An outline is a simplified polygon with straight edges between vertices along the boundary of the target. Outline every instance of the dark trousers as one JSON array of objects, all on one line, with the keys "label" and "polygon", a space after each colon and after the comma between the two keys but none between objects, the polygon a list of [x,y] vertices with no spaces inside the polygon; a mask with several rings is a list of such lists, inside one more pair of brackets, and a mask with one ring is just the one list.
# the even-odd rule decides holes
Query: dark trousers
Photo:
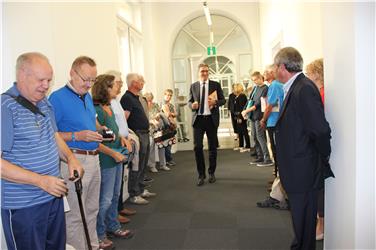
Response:
[{"label": "dark trousers", "polygon": [[139,153],[139,162],[138,171],[133,171],[131,167],[130,166],[129,175],[128,188],[130,197],[138,196],[142,194],[144,191],[143,181],[144,179],[150,152],[150,142],[149,133],[147,132],[135,131],[135,132],[139,139],[140,144]]},{"label": "dark trousers", "polygon": [[124,177],[125,166],[123,163],[122,168],[122,174],[121,183],[120,192],[118,206],[118,210],[119,212],[124,209],[123,193]]},{"label": "dark trousers", "polygon": [[214,174],[216,169],[217,151],[218,142],[217,133],[217,127],[215,127],[211,116],[198,116],[197,117],[193,126],[194,144],[194,148],[196,164],[199,177],[206,178],[205,169],[205,162],[203,150],[203,139],[205,132],[208,140],[209,152],[209,165],[208,174]]},{"label": "dark trousers", "polygon": [[314,250],[316,242],[316,231],[317,213],[317,209],[318,191],[317,190],[304,193],[287,193],[289,200],[290,208],[295,236],[295,237],[291,245],[291,250]]},{"label": "dark trousers", "polygon": [[[66,242],[66,232],[63,199],[61,198],[55,198],[45,203],[44,203],[30,207],[18,209],[2,209],[1,212],[5,239],[9,250],[22,249],[34,249],[57,250],[64,250]],[[75,195],[74,193],[69,195]]]},{"label": "dark trousers", "polygon": [[245,142],[245,148],[250,148],[250,138],[248,132],[247,126],[247,122],[246,120],[242,120],[241,124],[237,123],[237,129],[239,136],[239,147],[244,147],[244,140]]},{"label": "dark trousers", "polygon": [[268,127],[267,130],[269,136],[271,147],[272,153],[273,155],[275,168],[274,172],[275,177],[277,177],[278,167],[277,159],[276,155],[276,151],[275,134],[275,127]]},{"label": "dark trousers", "polygon": [[323,218],[324,216],[324,210],[325,204],[324,202],[325,198],[324,191],[324,187],[318,191],[318,213],[319,217]]},{"label": "dark trousers", "polygon": [[165,156],[166,162],[171,162],[173,160],[172,157],[171,149],[171,145],[168,145],[165,149]]},{"label": "dark trousers", "polygon": [[265,161],[269,161],[270,159],[269,151],[267,147],[266,135],[265,130],[261,127],[259,119],[255,121],[252,121],[251,124],[252,135],[254,135],[255,141],[255,147],[257,155],[257,158],[261,159]]},{"label": "dark trousers", "polygon": [[230,113],[232,126],[235,134],[238,134],[237,120],[237,115],[233,114],[235,113]]}]

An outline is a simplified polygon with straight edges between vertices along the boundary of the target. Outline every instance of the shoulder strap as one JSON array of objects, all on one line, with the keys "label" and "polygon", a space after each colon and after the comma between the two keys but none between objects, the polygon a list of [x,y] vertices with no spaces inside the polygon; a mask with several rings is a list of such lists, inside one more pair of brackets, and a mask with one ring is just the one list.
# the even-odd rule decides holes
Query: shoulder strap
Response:
[{"label": "shoulder strap", "polygon": [[32,103],[28,100],[22,96],[21,95],[15,96],[8,93],[4,93],[1,95],[7,95],[11,97],[22,106],[29,110],[30,111],[35,114],[39,114],[45,117],[45,114],[42,113],[39,108]]},{"label": "shoulder strap", "polygon": [[259,86],[254,86],[254,87],[250,96],[250,99],[253,99],[255,94],[258,87]]}]

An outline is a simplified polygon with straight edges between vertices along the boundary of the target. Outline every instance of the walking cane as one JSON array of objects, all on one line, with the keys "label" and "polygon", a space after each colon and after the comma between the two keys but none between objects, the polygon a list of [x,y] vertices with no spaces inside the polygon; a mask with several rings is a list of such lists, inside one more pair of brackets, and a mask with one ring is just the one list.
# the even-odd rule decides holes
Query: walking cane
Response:
[{"label": "walking cane", "polygon": [[[92,250],[90,238],[84,212],[82,201],[82,196],[81,198],[82,192],[82,184],[81,179],[80,179],[75,182],[75,187],[77,195],[80,211],[81,216],[83,224],[85,234],[88,247],[89,250]],[[75,178],[79,178],[79,175],[77,170],[74,170],[74,176]]]}]

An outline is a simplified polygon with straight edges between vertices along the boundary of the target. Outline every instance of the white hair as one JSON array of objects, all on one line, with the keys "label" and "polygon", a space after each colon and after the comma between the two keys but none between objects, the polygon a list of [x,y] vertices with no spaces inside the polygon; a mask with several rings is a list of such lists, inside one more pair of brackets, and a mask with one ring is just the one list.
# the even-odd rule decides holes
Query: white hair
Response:
[{"label": "white hair", "polygon": [[115,78],[119,78],[120,80],[122,77],[122,73],[120,71],[114,70],[110,70],[105,73],[106,74],[111,75],[115,77]]},{"label": "white hair", "polygon": [[132,83],[137,80],[141,78],[140,77],[139,74],[135,73],[129,73],[128,75],[127,73],[126,81],[128,88],[131,87]]}]

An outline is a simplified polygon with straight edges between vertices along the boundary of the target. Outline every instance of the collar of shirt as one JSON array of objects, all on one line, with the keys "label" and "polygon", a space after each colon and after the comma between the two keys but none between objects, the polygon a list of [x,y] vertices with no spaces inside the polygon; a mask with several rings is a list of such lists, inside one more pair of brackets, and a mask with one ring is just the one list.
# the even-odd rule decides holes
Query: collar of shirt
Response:
[{"label": "collar of shirt", "polygon": [[209,84],[208,83],[209,80],[205,80],[207,81],[200,81],[200,86],[202,86],[205,82],[205,84]]},{"label": "collar of shirt", "polygon": [[80,96],[82,95],[78,94],[78,93],[73,86],[69,80],[66,85],[67,85],[69,89],[70,89],[75,93]]},{"label": "collar of shirt", "polygon": [[[8,94],[15,96],[17,96],[21,95],[21,94],[18,89],[17,86],[17,82],[14,82],[12,87],[6,91]],[[41,108],[44,103],[49,107],[52,107],[52,103],[51,105],[49,101],[48,101],[46,97],[43,98],[43,99],[36,103],[36,106],[39,108]]]},{"label": "collar of shirt", "polygon": [[298,76],[299,75],[303,72],[301,71],[299,72],[298,72],[294,75],[283,85],[284,97],[285,99],[287,95],[287,94],[289,90],[292,85],[292,84]]},{"label": "collar of shirt", "polygon": [[282,84],[277,80],[276,79],[274,80],[270,83],[270,85],[275,84]]}]

